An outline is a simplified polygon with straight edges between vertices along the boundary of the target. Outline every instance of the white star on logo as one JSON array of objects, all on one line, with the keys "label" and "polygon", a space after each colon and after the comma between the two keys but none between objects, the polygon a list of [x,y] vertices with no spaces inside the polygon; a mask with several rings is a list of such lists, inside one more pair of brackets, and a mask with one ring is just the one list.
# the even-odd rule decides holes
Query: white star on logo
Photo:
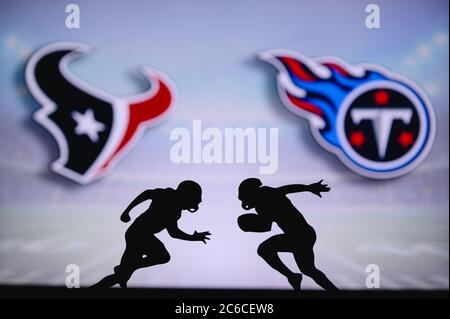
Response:
[{"label": "white star on logo", "polygon": [[79,135],[84,134],[88,136],[93,143],[97,142],[99,138],[98,133],[105,130],[105,125],[99,122],[95,119],[93,111],[88,108],[84,114],[77,112],[76,111],[72,112],[72,118],[76,121],[77,125],[75,129],[75,134]]}]

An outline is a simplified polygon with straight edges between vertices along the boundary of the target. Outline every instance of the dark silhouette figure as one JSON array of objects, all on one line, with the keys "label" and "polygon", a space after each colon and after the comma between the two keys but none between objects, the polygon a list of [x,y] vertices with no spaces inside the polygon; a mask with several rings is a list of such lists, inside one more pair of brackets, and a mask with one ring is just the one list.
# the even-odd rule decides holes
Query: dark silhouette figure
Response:
[{"label": "dark silhouette figure", "polygon": [[164,245],[155,235],[166,228],[171,237],[189,241],[201,241],[205,243],[209,238],[210,232],[195,232],[191,235],[184,232],[178,228],[177,222],[180,218],[183,210],[187,210],[192,213],[197,211],[201,200],[202,191],[200,185],[193,181],[182,181],[175,190],[171,188],[147,190],[142,193],[132,201],[122,214],[120,218],[125,223],[130,221],[129,213],[137,205],[147,200],[152,200],[151,204],[147,210],[138,217],[135,220],[126,232],[125,236],[126,242],[126,248],[119,265],[114,268],[114,274],[107,276],[92,287],[102,288],[111,287],[118,283],[123,288],[127,288],[127,283],[134,271],[141,268],[148,267],[169,262],[170,256]]},{"label": "dark silhouette figure", "polygon": [[[258,246],[257,253],[273,268],[285,276],[292,287],[296,290],[301,290],[302,273],[310,277],[321,287],[330,291],[337,291],[338,289],[315,265],[313,247],[316,240],[316,234],[313,227],[309,225],[301,214],[286,196],[287,194],[308,191],[320,197],[322,192],[327,192],[331,189],[321,181],[310,185],[288,185],[276,188],[262,186],[262,182],[256,178],[249,178],[240,183],[238,196],[242,203],[242,208],[246,210],[255,209],[258,214],[243,214],[238,219],[238,225],[245,232],[265,232],[270,231],[274,221],[284,233],[269,238]],[[292,252],[301,273],[295,273],[285,266],[277,254],[281,252]]]}]

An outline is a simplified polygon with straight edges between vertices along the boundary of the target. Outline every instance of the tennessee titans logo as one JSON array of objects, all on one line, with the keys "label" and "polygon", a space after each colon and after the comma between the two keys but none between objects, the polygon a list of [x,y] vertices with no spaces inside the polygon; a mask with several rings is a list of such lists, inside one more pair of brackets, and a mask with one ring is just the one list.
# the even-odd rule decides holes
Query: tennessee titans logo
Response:
[{"label": "tennessee titans logo", "polygon": [[145,129],[158,123],[168,115],[173,108],[175,96],[173,87],[164,75],[143,66],[141,72],[150,83],[150,87],[147,91],[134,96],[126,97],[117,97],[101,91],[75,77],[68,69],[68,64],[73,60],[89,51],[89,47],[83,44],[62,42],[49,45],[39,50],[31,56],[26,66],[25,76],[27,85],[31,93],[42,107],[34,113],[34,119],[49,131],[56,141],[59,149],[59,157],[51,166],[53,171],[81,184],[87,184],[102,176],[113,168],[122,156],[136,144]]},{"label": "tennessee titans logo", "polygon": [[335,57],[323,57],[312,59],[298,53],[284,50],[272,50],[261,54],[260,58],[275,66],[279,72],[277,78],[279,94],[285,106],[294,113],[303,117],[309,121],[313,135],[322,147],[338,156],[341,161],[352,170],[366,177],[381,179],[394,178],[409,172],[425,159],[433,144],[436,128],[434,112],[428,99],[419,87],[410,81],[396,74],[391,73],[377,65],[349,65]]}]

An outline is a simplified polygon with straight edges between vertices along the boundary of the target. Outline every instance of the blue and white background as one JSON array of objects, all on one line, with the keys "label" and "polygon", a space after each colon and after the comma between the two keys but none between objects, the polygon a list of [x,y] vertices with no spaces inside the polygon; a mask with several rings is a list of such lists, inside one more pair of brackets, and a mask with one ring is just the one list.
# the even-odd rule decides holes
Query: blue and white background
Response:
[{"label": "blue and white background", "polygon": [[[295,0],[269,1],[212,1],[200,0],[178,1],[77,1],[81,11],[81,29],[67,29],[65,25],[67,1],[0,1],[0,284],[64,285],[66,264],[79,264],[81,272],[81,285],[90,285],[107,275],[119,261],[124,248],[123,236],[128,224],[120,223],[119,216],[131,200],[145,188],[174,187],[183,179],[196,179],[204,189],[202,208],[195,215],[187,214],[180,220],[180,228],[190,233],[196,230],[210,230],[213,235],[208,245],[171,239],[165,231],[158,235],[172,255],[171,263],[137,271],[129,282],[130,286],[189,288],[264,288],[289,289],[288,282],[255,254],[258,244],[271,235],[267,233],[244,233],[237,227],[236,218],[243,212],[237,199],[237,187],[244,178],[258,175],[258,164],[173,164],[169,158],[171,130],[176,127],[192,127],[192,119],[201,119],[203,127],[279,127],[279,168],[276,174],[259,176],[265,184],[276,186],[291,183],[310,183],[324,178],[333,190],[321,199],[307,193],[289,196],[317,232],[316,263],[341,289],[365,289],[365,265],[378,264],[381,271],[381,287],[387,289],[449,289],[449,143],[448,1],[375,1],[381,7],[381,28],[368,30],[365,25],[367,1]],[[350,63],[368,62],[377,63],[418,83],[428,93],[437,114],[438,126],[435,144],[427,159],[411,173],[395,180],[375,181],[355,175],[316,143],[310,133],[307,121],[292,114],[282,105],[277,93],[274,68],[256,59],[256,53],[272,48],[289,48],[311,56],[336,54]],[[166,73],[176,85],[179,100],[176,113],[165,123],[150,130],[110,175],[88,186],[79,186],[49,171],[49,165],[58,155],[56,144],[47,131],[32,120],[32,114],[38,107],[24,85],[24,62],[34,50],[55,41],[78,41],[95,47],[94,53],[72,62],[71,69],[74,74],[99,88],[118,95],[128,95],[144,90],[136,68],[141,63]],[[282,259],[294,269],[293,256],[283,254]],[[316,285],[306,277],[303,287],[317,289]],[[135,217],[147,207],[145,203],[132,212]]]}]

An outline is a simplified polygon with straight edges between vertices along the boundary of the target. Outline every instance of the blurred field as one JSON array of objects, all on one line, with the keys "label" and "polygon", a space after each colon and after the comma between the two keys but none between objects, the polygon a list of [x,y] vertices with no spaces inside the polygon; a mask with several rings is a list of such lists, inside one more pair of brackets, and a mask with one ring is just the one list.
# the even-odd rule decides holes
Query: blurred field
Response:
[{"label": "blurred field", "polygon": [[[315,225],[318,235],[316,247],[317,264],[341,289],[365,289],[365,266],[372,263],[379,265],[381,270],[381,289],[449,289],[448,257],[448,216],[429,216],[412,212],[397,214],[381,214],[362,215],[355,213],[329,214],[319,213],[309,217],[311,224]],[[89,286],[111,272],[120,259],[124,244],[122,237],[126,227],[116,218],[109,218],[107,213],[48,213],[29,214],[18,212],[2,213],[0,239],[0,283],[18,285],[25,284],[64,285],[66,264],[80,265],[82,286]],[[237,227],[232,235],[236,242],[227,242],[227,236],[210,226],[214,238],[207,246],[172,239],[164,231],[158,235],[172,254],[172,261],[168,264],[137,271],[131,280],[129,286],[160,288],[256,288],[289,289],[286,281],[262,262],[256,254],[256,247],[268,234],[256,235],[242,234]],[[303,287],[316,290],[317,286],[307,277]],[[290,267],[295,267],[292,258],[286,254],[284,258]],[[190,220],[191,216],[185,215],[182,220]],[[237,244],[241,249],[232,249]]]}]

